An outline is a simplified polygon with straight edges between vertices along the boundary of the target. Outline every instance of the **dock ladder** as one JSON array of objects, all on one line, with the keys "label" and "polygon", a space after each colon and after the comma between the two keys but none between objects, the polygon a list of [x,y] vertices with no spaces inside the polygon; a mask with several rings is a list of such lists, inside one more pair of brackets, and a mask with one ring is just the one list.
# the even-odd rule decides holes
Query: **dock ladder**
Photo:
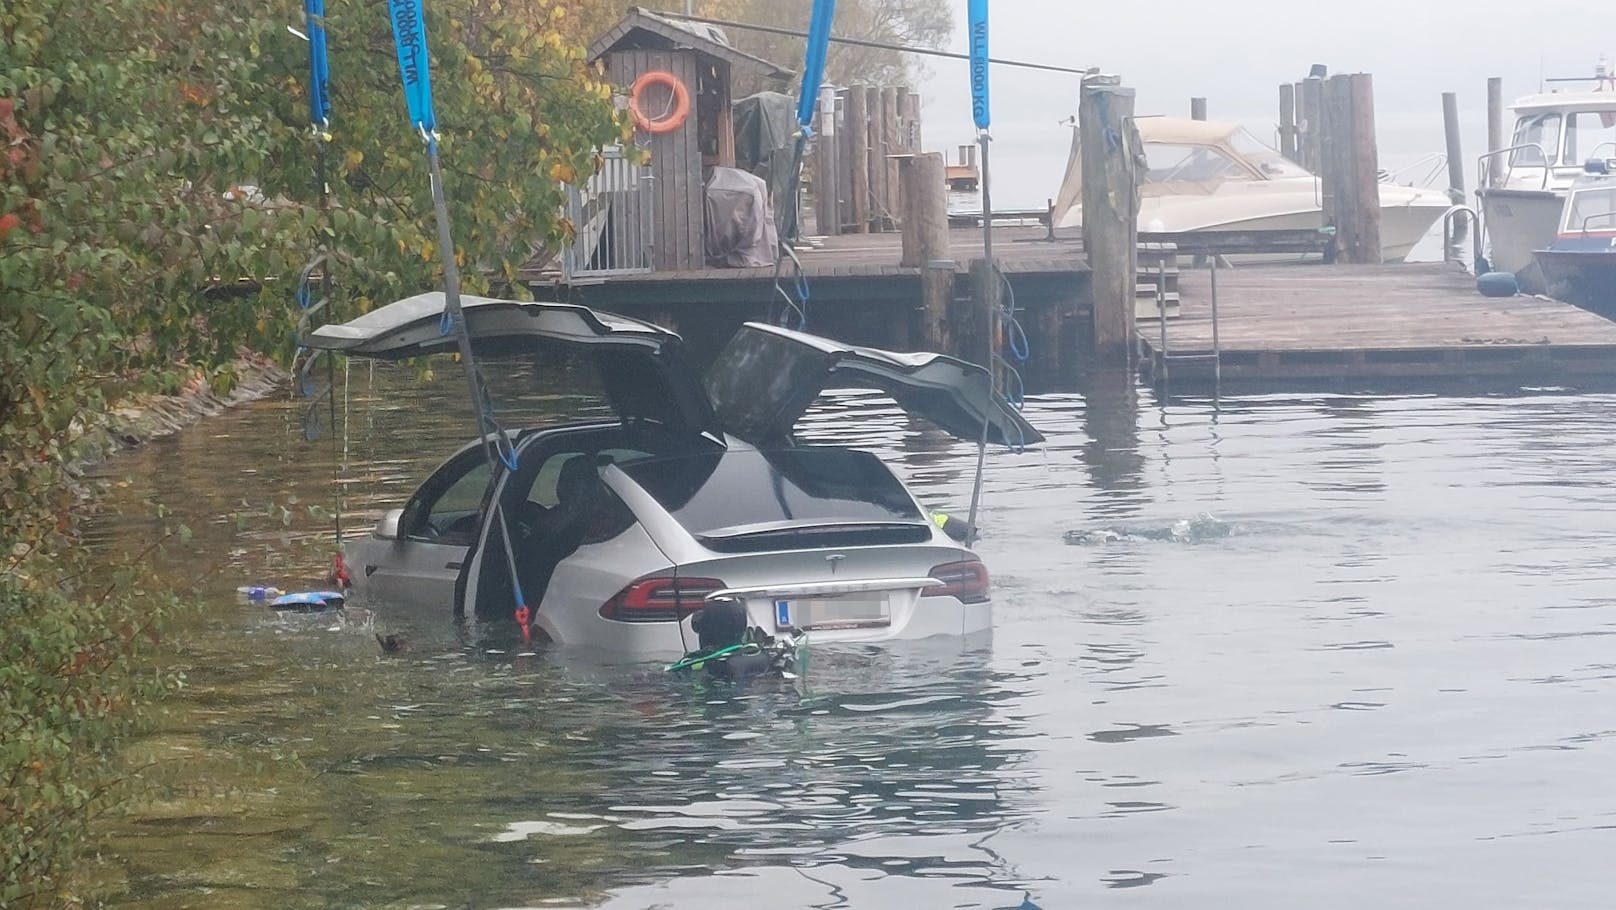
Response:
[{"label": "dock ladder", "polygon": [[[1169,292],[1170,275],[1176,285],[1178,244],[1167,242],[1142,242],[1137,245],[1139,264],[1137,272],[1141,279],[1149,280],[1153,287],[1158,335],[1150,361],[1152,385],[1165,390],[1169,384],[1173,364],[1211,363],[1215,390],[1221,387],[1221,348],[1219,332],[1217,277],[1219,255],[1204,257],[1210,269],[1210,301],[1212,337],[1211,353],[1171,354],[1168,337],[1168,320],[1177,316],[1178,294],[1176,287]],[[1139,316],[1151,319],[1142,308]],[[1148,294],[1152,289],[1147,287],[1140,289]]]}]

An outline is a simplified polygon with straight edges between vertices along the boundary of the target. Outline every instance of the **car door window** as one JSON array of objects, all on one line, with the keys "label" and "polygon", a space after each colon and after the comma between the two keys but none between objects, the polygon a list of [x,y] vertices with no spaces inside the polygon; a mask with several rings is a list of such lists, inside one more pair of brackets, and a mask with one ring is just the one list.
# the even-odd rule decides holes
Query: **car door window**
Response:
[{"label": "car door window", "polygon": [[414,539],[449,545],[469,546],[474,539],[480,520],[483,501],[490,475],[490,466],[482,451],[473,449],[451,462],[428,480],[407,507],[401,523],[405,535]]}]

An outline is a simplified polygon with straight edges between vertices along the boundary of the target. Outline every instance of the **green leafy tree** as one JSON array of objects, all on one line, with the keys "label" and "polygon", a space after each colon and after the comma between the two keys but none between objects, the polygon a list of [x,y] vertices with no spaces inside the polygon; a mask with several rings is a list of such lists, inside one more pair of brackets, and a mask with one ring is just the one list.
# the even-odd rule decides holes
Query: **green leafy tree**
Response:
[{"label": "green leafy tree", "polygon": [[[832,33],[880,43],[932,48],[945,47],[954,32],[953,12],[947,0],[838,0]],[[895,51],[832,43],[827,55],[826,80],[838,85],[913,85],[926,73],[919,57]],[[695,14],[734,21],[807,30],[812,4],[787,0],[701,0],[693,5]],[[805,43],[801,38],[733,28],[725,34],[737,48],[799,72],[802,68]],[[738,86],[738,95],[768,87],[759,83]],[[684,4],[663,2],[661,8],[682,13]]]},{"label": "green leafy tree", "polygon": [[[162,689],[162,679],[139,671],[143,650],[156,638],[159,598],[150,584],[93,585],[75,535],[73,466],[82,440],[121,395],[144,386],[174,391],[190,380],[228,386],[241,348],[287,353],[291,346],[295,276],[320,246],[328,249],[338,311],[346,317],[378,301],[442,285],[420,138],[408,127],[384,0],[327,0],[334,120],[326,147],[333,201],[322,209],[313,174],[318,141],[307,129],[306,44],[286,30],[303,18],[298,0],[243,5],[223,0],[8,0],[0,6],[0,907],[52,906],[73,901],[64,871],[86,842],[89,817],[114,803],[120,790],[114,751],[142,702]],[[510,282],[533,253],[563,241],[569,229],[559,216],[563,186],[591,173],[599,147],[623,140],[626,127],[598,73],[586,65],[563,0],[431,0],[427,19],[447,190],[468,292]]]}]

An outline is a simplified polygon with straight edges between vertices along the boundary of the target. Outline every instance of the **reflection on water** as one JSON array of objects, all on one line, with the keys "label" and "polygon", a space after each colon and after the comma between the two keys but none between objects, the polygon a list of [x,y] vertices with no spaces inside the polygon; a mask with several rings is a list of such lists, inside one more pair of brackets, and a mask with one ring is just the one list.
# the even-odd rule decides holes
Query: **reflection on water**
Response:
[{"label": "reflection on water", "polygon": [[[350,534],[374,520],[472,431],[456,374],[421,383],[401,370],[353,367],[345,433],[308,445],[295,404],[265,401],[110,464],[112,511],[95,525],[99,547],[133,552],[178,520],[198,531],[195,544],[156,557],[210,605],[176,637],[188,685],[137,751],[158,798],[109,826],[115,849],[106,876],[129,881],[117,905],[142,908],[607,906],[1068,907],[1123,899],[1167,906],[1602,906],[1601,865],[1616,809],[1605,782],[1613,755],[1616,609],[1606,552],[1616,515],[1604,492],[1616,477],[1616,396],[1571,394],[1480,397],[1272,396],[1160,403],[1115,378],[1028,405],[1049,443],[1036,452],[991,456],[980,549],[995,575],[994,639],[840,651],[811,647],[805,679],[742,688],[696,687],[649,664],[614,664],[578,651],[527,652],[503,630],[387,610],[278,617],[233,595],[240,583],[299,589],[319,580],[333,544],[327,507],[339,489]],[[806,436],[866,444],[891,459],[929,505],[960,512],[968,501],[975,448],[909,422],[884,398],[846,394],[808,416]],[[501,384],[508,424],[544,422],[595,400],[552,396],[544,365],[516,364]],[[384,656],[376,632],[408,642]],[[176,514],[151,518],[150,496]]]}]

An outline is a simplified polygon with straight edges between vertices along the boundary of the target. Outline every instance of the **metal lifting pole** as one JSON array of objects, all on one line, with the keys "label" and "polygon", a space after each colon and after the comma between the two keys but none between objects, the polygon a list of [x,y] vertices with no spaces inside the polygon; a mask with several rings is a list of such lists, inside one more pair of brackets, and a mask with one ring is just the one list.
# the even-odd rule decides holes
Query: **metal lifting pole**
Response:
[{"label": "metal lifting pole", "polygon": [[[453,333],[466,373],[469,392],[477,418],[480,437],[491,468],[491,483],[496,482],[500,469],[514,470],[516,466],[514,447],[496,419],[479,371],[460,299],[460,278],[452,238],[440,164],[423,13],[419,0],[392,0],[388,3],[406,99],[412,122],[426,144],[431,196],[443,264],[445,305],[440,330],[445,334]],[[525,641],[529,635],[530,611],[522,591],[502,505],[496,497],[492,512],[499,522],[515,603],[515,617]],[[464,604],[456,603],[457,616]]]},{"label": "metal lifting pole", "polygon": [[987,444],[997,390],[996,373],[999,277],[992,248],[992,212],[989,150],[991,141],[988,75],[988,0],[969,0],[967,11],[973,119],[978,131],[981,162],[981,185],[984,257],[982,297],[987,311],[984,323],[986,329],[984,366],[988,374],[988,390],[967,525],[969,538],[973,543],[978,535],[977,517],[983,482]]}]

